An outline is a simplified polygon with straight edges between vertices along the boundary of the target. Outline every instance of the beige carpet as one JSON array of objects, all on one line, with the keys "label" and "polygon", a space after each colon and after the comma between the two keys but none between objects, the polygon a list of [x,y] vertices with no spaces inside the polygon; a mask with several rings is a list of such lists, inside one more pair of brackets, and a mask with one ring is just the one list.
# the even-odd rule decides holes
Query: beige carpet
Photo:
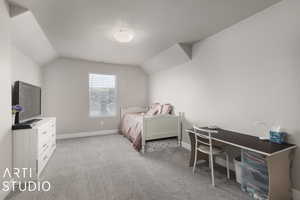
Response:
[{"label": "beige carpet", "polygon": [[119,135],[108,135],[104,136],[65,140],[59,141],[55,152],[44,172],[42,178],[51,182],[52,186],[51,191],[47,192],[15,192],[7,199],[16,200],[243,200],[248,199],[247,195],[241,192],[238,185],[233,181],[227,181],[224,174],[216,173],[216,180],[217,187],[213,188],[211,184],[209,170],[206,166],[200,166],[194,177],[191,170],[188,166],[189,152],[181,148],[175,147],[171,147],[148,153],[142,155],[134,150],[126,139]]}]

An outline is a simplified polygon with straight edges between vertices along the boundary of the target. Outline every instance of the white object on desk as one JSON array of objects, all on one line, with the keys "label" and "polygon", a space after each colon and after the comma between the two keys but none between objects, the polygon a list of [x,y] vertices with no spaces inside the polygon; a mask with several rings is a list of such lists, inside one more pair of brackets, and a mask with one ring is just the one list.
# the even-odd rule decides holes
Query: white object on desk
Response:
[{"label": "white object on desk", "polygon": [[265,141],[269,140],[269,137],[259,137],[260,140],[267,140]]},{"label": "white object on desk", "polygon": [[261,133],[257,136],[262,140],[264,140],[264,138],[269,138],[269,127],[266,122],[257,121],[257,122],[254,123],[254,125],[260,130],[257,130]]}]

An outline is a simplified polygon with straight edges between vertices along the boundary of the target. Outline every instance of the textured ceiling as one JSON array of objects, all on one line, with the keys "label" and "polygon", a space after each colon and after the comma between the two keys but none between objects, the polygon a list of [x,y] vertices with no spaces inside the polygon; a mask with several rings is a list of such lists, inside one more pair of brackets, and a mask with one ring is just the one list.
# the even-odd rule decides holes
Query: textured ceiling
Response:
[{"label": "textured ceiling", "polygon": [[[160,52],[179,42],[185,42],[189,43],[203,39],[252,15],[280,1],[281,0],[14,0],[30,9],[33,13],[50,41],[60,56],[73,57],[90,60],[115,63],[141,65],[146,60],[154,56]],[[136,35],[132,43],[127,44],[122,44],[115,42],[112,36],[115,30],[123,26],[133,29]]]}]

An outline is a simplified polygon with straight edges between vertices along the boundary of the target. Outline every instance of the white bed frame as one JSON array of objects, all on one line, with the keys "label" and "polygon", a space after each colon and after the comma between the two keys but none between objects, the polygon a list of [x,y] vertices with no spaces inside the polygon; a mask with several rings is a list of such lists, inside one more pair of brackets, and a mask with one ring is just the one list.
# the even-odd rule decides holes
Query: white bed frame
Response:
[{"label": "white bed frame", "polygon": [[[166,115],[146,116],[146,114],[143,118],[143,122],[142,143],[142,147],[141,152],[143,153],[145,152],[146,142],[150,140],[160,139],[172,137],[177,137],[178,139],[178,145],[181,145],[181,113],[178,114],[180,115]],[[123,118],[124,114],[128,113],[137,112],[144,112],[148,110],[148,108],[147,107],[143,108],[139,107],[130,107],[128,108],[121,108],[120,115],[121,113],[121,119]]]}]

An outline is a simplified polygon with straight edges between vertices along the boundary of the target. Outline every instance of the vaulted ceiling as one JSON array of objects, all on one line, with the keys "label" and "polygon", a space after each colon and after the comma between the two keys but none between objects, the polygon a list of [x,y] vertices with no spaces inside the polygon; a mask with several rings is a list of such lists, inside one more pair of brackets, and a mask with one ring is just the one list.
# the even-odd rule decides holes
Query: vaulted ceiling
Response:
[{"label": "vaulted ceiling", "polygon": [[28,11],[22,11],[18,14],[12,17],[11,24],[11,37],[13,45],[20,51],[25,55],[31,58],[35,62],[39,65],[42,66],[50,62],[58,56],[52,45],[51,45],[48,38],[40,27],[32,13]]},{"label": "vaulted ceiling", "polygon": [[[203,39],[252,15],[280,1],[281,0],[13,0],[31,10],[53,46],[60,56],[73,57],[96,61],[115,63],[140,65],[148,59],[178,42],[189,43]],[[123,27],[131,28],[135,33],[135,37],[131,43],[124,44],[116,42],[112,36],[115,31]]]}]

